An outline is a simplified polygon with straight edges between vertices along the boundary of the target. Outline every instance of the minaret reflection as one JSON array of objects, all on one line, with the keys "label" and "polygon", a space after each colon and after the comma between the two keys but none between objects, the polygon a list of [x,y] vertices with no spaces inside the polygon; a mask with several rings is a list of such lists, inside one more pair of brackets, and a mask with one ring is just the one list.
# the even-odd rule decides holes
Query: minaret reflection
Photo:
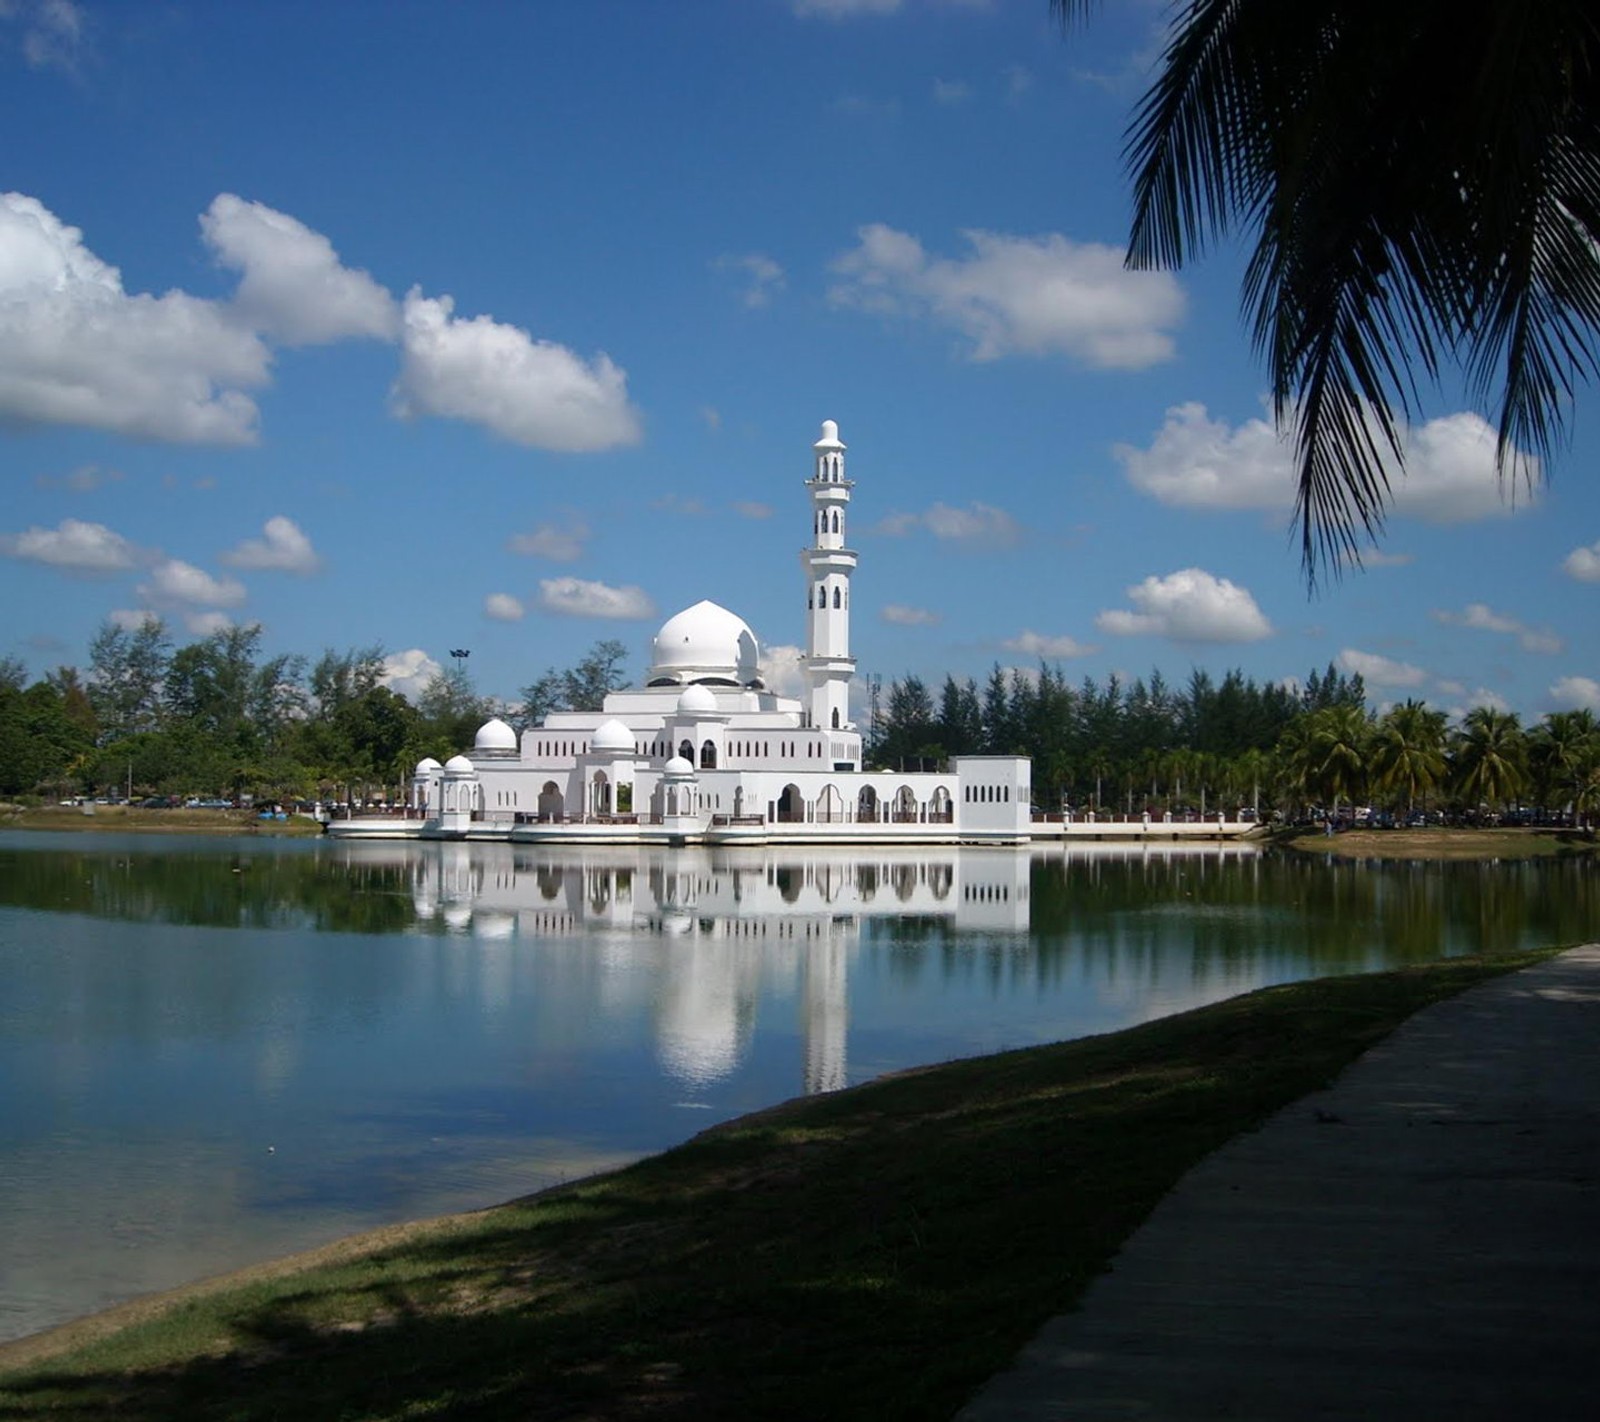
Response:
[{"label": "minaret reflection", "polygon": [[[802,1048],[797,1087],[810,1095],[848,1085],[849,977],[865,924],[878,920],[942,921],[951,928],[1023,935],[1029,928],[1029,854],[1006,848],[917,847],[677,849],[460,843],[404,846],[417,919],[441,932],[513,948],[483,955],[482,965],[455,964],[452,975],[474,971],[477,992],[506,994],[519,976],[561,974],[562,1011],[617,1021],[647,1013],[665,1075],[693,1093],[726,1080],[747,1060],[763,1004],[787,997],[796,1005]],[[369,858],[371,847],[348,843],[339,852]],[[580,954],[561,954],[561,947],[582,946]]]}]

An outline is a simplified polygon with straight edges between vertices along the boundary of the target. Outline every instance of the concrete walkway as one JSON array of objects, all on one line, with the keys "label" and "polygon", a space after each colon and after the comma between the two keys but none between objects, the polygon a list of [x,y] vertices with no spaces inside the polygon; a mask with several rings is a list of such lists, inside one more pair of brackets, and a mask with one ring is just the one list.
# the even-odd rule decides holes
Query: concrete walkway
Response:
[{"label": "concrete walkway", "polygon": [[1527,1421],[1600,1416],[1600,945],[1590,945],[1426,1009],[1346,1071],[1330,1089],[1308,1097],[1204,1161],[1180,1182],[1087,1293],[1081,1311],[1055,1320],[959,1414],[959,1422],[1007,1419],[1291,1419]]}]

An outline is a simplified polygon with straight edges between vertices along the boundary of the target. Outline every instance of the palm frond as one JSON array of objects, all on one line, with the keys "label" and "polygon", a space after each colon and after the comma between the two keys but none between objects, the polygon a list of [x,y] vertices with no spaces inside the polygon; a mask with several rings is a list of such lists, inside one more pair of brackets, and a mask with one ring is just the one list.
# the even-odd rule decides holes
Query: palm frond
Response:
[{"label": "palm frond", "polygon": [[[1574,390],[1600,373],[1600,8],[1584,0],[1189,0],[1178,10],[1159,74],[1130,123],[1125,157],[1134,181],[1129,263],[1136,267],[1178,267],[1236,227],[1257,234],[1242,292],[1256,345],[1268,363],[1275,412],[1295,439],[1302,555],[1310,581],[1378,530],[1405,453],[1404,425],[1422,409],[1418,380],[1436,382],[1446,359],[1461,361],[1480,405],[1498,414],[1497,467],[1528,481],[1563,440]],[[1095,0],[1051,0],[1063,26],[1088,16]]]}]

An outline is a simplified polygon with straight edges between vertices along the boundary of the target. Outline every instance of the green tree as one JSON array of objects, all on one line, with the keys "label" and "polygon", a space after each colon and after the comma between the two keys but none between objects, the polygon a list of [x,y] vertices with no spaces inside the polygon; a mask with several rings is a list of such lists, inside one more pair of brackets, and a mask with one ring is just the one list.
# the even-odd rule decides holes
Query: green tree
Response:
[{"label": "green tree", "polygon": [[1529,761],[1537,791],[1548,805],[1563,805],[1575,800],[1585,779],[1600,760],[1600,729],[1592,712],[1585,709],[1549,713],[1532,732],[1528,741]]},{"label": "green tree", "polygon": [[1424,703],[1411,699],[1390,709],[1379,721],[1375,729],[1372,751],[1372,769],[1375,785],[1386,794],[1402,798],[1408,813],[1440,788],[1446,772],[1446,719],[1443,713],[1428,709]]},{"label": "green tree", "polygon": [[896,766],[908,762],[939,757],[938,728],[932,700],[923,681],[914,675],[892,683],[888,698],[878,756],[883,765]]},{"label": "green tree", "polygon": [[163,620],[149,615],[133,630],[109,622],[103,623],[90,645],[90,674],[88,694],[99,723],[103,742],[110,742],[132,734],[159,729],[165,710],[163,695],[173,645]]},{"label": "green tree", "polygon": [[[1135,184],[1129,265],[1176,268],[1233,228],[1250,229],[1257,239],[1242,285],[1257,346],[1266,354],[1276,418],[1295,433],[1299,514],[1306,567],[1358,550],[1358,529],[1373,535],[1381,523],[1392,471],[1404,466],[1400,418],[1417,410],[1416,373],[1434,379],[1446,361],[1459,360],[1479,396],[1497,407],[1499,470],[1532,477],[1517,448],[1547,457],[1560,442],[1573,387],[1596,372],[1595,331],[1600,328],[1600,32],[1589,0],[1293,0],[1187,0],[1170,35],[1157,79],[1136,112],[1126,149]],[[1051,0],[1065,21],[1095,9],[1095,0]]]},{"label": "green tree", "polygon": [[576,666],[563,670],[549,668],[534,682],[521,689],[522,703],[514,718],[524,726],[538,724],[554,711],[598,711],[602,709],[605,696],[626,684],[623,666],[627,653],[622,641],[607,639],[596,643]]},{"label": "green tree", "polygon": [[1468,810],[1486,806],[1491,812],[1499,809],[1522,792],[1525,784],[1527,747],[1526,736],[1515,713],[1499,711],[1488,707],[1477,707],[1468,712],[1453,741],[1451,766],[1456,790]]},{"label": "green tree", "polygon": [[87,730],[68,713],[64,696],[49,681],[41,681],[23,690],[9,674],[0,674],[0,795],[28,794],[54,785],[66,790],[76,767],[80,767],[94,743]]}]

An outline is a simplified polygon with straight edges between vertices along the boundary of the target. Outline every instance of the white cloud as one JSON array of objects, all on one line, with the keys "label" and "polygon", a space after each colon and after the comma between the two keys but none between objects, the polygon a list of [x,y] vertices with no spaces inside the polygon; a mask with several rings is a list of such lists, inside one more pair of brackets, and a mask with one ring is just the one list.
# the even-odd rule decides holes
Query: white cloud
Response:
[{"label": "white cloud", "polygon": [[1486,687],[1479,687],[1467,695],[1464,705],[1450,708],[1448,713],[1450,720],[1460,720],[1466,712],[1478,707],[1484,707],[1501,713],[1511,710],[1510,704],[1507,699],[1498,693]]},{"label": "white cloud", "polygon": [[1167,272],[1128,272],[1120,247],[1072,242],[1056,233],[1031,239],[972,229],[964,233],[971,254],[960,260],[930,257],[916,237],[879,223],[858,229],[859,245],[832,264],[838,279],[828,294],[833,305],[882,315],[929,320],[958,331],[971,342],[971,359],[986,361],[1013,354],[1043,355],[1064,354],[1091,367],[1138,370],[1171,358],[1175,348],[1170,332],[1184,316],[1184,297],[1178,282]]},{"label": "white cloud", "polygon": [[433,415],[475,422],[514,442],[532,447],[571,452],[600,450],[636,443],[641,436],[638,418],[626,395],[626,374],[602,353],[588,364],[566,347],[544,340],[535,341],[526,330],[484,317],[455,319],[451,297],[425,298],[415,286],[408,294],[403,306],[402,367],[392,391],[393,408],[403,417]]},{"label": "white cloud", "polygon": [[1268,637],[1273,629],[1248,590],[1199,568],[1188,568],[1161,578],[1151,576],[1126,591],[1137,610],[1109,610],[1099,613],[1095,625],[1105,632],[1117,635],[1159,635],[1178,642],[1248,642]]},{"label": "white cloud", "polygon": [[806,653],[799,646],[791,644],[778,644],[762,647],[758,661],[758,673],[771,691],[782,696],[798,696],[804,691],[803,662]]},{"label": "white cloud", "polygon": [[900,8],[902,0],[793,0],[793,9],[795,14],[802,17],[819,16],[835,20],[851,18],[864,15],[879,15],[892,13]]},{"label": "white cloud", "polygon": [[585,543],[591,535],[588,527],[580,521],[573,521],[564,528],[551,524],[541,524],[532,531],[513,535],[508,542],[508,548],[515,553],[561,562],[576,562],[582,555]]},{"label": "white cloud", "polygon": [[486,616],[494,620],[512,622],[521,620],[525,614],[524,606],[521,601],[512,595],[501,593],[492,593],[485,598],[484,609]]},{"label": "white cloud", "polygon": [[398,334],[399,317],[392,295],[365,272],[344,267],[330,241],[294,218],[261,204],[226,193],[218,195],[200,219],[203,236],[223,266],[243,273],[233,304],[251,326],[290,345],[318,344],[354,337],[372,337],[390,341]]},{"label": "white cloud", "polygon": [[1379,655],[1347,647],[1339,653],[1335,661],[1340,670],[1351,675],[1359,675],[1368,686],[1378,688],[1416,688],[1425,684],[1429,674],[1422,668]]},{"label": "white cloud", "polygon": [[1549,628],[1533,628],[1507,615],[1496,613],[1484,603],[1471,603],[1460,613],[1436,610],[1432,614],[1435,620],[1444,625],[1475,629],[1516,636],[1523,650],[1541,654],[1558,654],[1564,650],[1564,641]]},{"label": "white cloud", "polygon": [[[1192,402],[1169,408],[1161,430],[1146,449],[1119,443],[1113,451],[1131,485],[1173,506],[1289,511],[1294,505],[1296,476],[1292,445],[1266,419],[1249,419],[1235,428],[1209,417],[1205,405]],[[1462,412],[1430,421],[1421,427],[1401,427],[1401,441],[1406,457],[1403,477],[1389,463],[1392,513],[1443,525],[1512,514],[1535,502],[1525,491],[1514,501],[1503,498],[1494,465],[1495,433],[1477,414]],[[1520,454],[1512,461],[1515,470],[1537,472],[1537,462]],[[1364,552],[1363,562],[1380,561]]]},{"label": "white cloud", "polygon": [[207,637],[234,626],[232,620],[224,611],[199,611],[183,613],[183,619],[186,629],[193,635],[200,637]]},{"label": "white cloud", "polygon": [[655,606],[646,593],[637,586],[612,587],[602,582],[563,577],[541,580],[539,603],[545,610],[564,615],[632,620],[646,619],[655,615]]},{"label": "white cloud", "polygon": [[146,623],[160,621],[160,614],[150,609],[115,609],[107,614],[107,619],[112,625],[125,631],[135,632],[141,629]]},{"label": "white cloud", "polygon": [[411,649],[384,657],[380,684],[413,701],[430,682],[442,673],[442,666],[420,649]]},{"label": "white cloud", "polygon": [[80,230],[66,225],[32,196],[0,194],[0,415],[28,423],[77,425],[137,437],[185,443],[244,444],[254,440],[258,409],[242,388],[263,385],[269,377],[270,352],[255,333],[241,326],[223,306],[174,291],[158,297],[124,292],[119,271],[85,247]]},{"label": "white cloud", "polygon": [[1562,567],[1569,576],[1579,581],[1590,582],[1600,582],[1600,540],[1591,545],[1574,549],[1563,562]]},{"label": "white cloud", "polygon": [[770,305],[774,296],[786,288],[786,275],[782,266],[771,258],[759,252],[739,255],[724,255],[715,260],[714,267],[720,271],[731,271],[743,277],[746,283],[741,296],[742,304],[748,309],[759,309]]},{"label": "white cloud", "polygon": [[104,525],[67,518],[54,529],[32,527],[20,533],[0,535],[0,554],[57,568],[70,573],[95,575],[130,570],[145,561],[146,555],[137,546]]},{"label": "white cloud", "polygon": [[972,96],[971,86],[962,80],[946,80],[935,78],[933,86],[933,95],[936,102],[942,105],[956,105],[964,102]]},{"label": "white cloud", "polygon": [[1028,68],[1020,64],[1012,64],[1005,69],[1008,96],[1014,100],[1019,99],[1033,87],[1035,77]]},{"label": "white cloud", "polygon": [[106,468],[93,464],[84,464],[62,475],[40,474],[35,476],[34,483],[39,488],[62,488],[74,493],[86,493],[93,492],[109,483],[121,481],[124,477],[123,472],[115,468]]},{"label": "white cloud", "polygon": [[1266,420],[1251,419],[1232,431],[1223,421],[1209,419],[1204,404],[1192,402],[1168,408],[1163,426],[1147,450],[1120,443],[1112,449],[1131,485],[1168,505],[1233,509],[1289,509],[1294,497],[1291,450]]},{"label": "white cloud", "polygon": [[960,509],[937,502],[923,513],[892,513],[877,524],[872,531],[890,536],[902,536],[924,529],[938,539],[1008,548],[1021,540],[1021,526],[1013,516],[1000,508],[975,501],[969,508]]},{"label": "white cloud", "polygon": [[888,604],[883,607],[880,615],[886,623],[903,626],[937,626],[942,620],[940,614],[926,609],[900,604]]},{"label": "white cloud", "polygon": [[1052,636],[1025,630],[1020,634],[1001,643],[1005,650],[1031,656],[1046,658],[1068,658],[1093,654],[1099,648],[1081,643],[1069,635]]},{"label": "white cloud", "polygon": [[732,507],[740,516],[754,520],[762,520],[770,518],[775,511],[772,505],[764,502],[749,500],[740,500],[733,503]]},{"label": "white cloud", "polygon": [[279,571],[307,575],[317,572],[323,564],[309,539],[293,521],[280,514],[269,519],[264,526],[262,538],[244,540],[238,547],[220,557],[224,564],[246,570]]},{"label": "white cloud", "polygon": [[83,8],[71,0],[21,0],[21,3],[0,3],[0,20],[13,19],[20,25],[23,56],[29,67],[36,69],[59,69],[70,74],[77,74],[88,46],[88,26]]},{"label": "white cloud", "polygon": [[1557,709],[1586,709],[1600,714],[1600,682],[1592,678],[1574,675],[1560,678],[1549,687],[1548,696]]},{"label": "white cloud", "polygon": [[169,558],[159,563],[152,569],[149,582],[135,588],[139,595],[158,607],[185,604],[208,607],[228,607],[240,605],[247,596],[245,587],[233,578],[218,578],[187,562]]},{"label": "white cloud", "polygon": [[[1365,568],[1403,567],[1414,563],[1414,554],[1400,552],[1386,552],[1376,548],[1369,547],[1361,550],[1358,564]],[[1356,560],[1347,559],[1350,563]]]}]

